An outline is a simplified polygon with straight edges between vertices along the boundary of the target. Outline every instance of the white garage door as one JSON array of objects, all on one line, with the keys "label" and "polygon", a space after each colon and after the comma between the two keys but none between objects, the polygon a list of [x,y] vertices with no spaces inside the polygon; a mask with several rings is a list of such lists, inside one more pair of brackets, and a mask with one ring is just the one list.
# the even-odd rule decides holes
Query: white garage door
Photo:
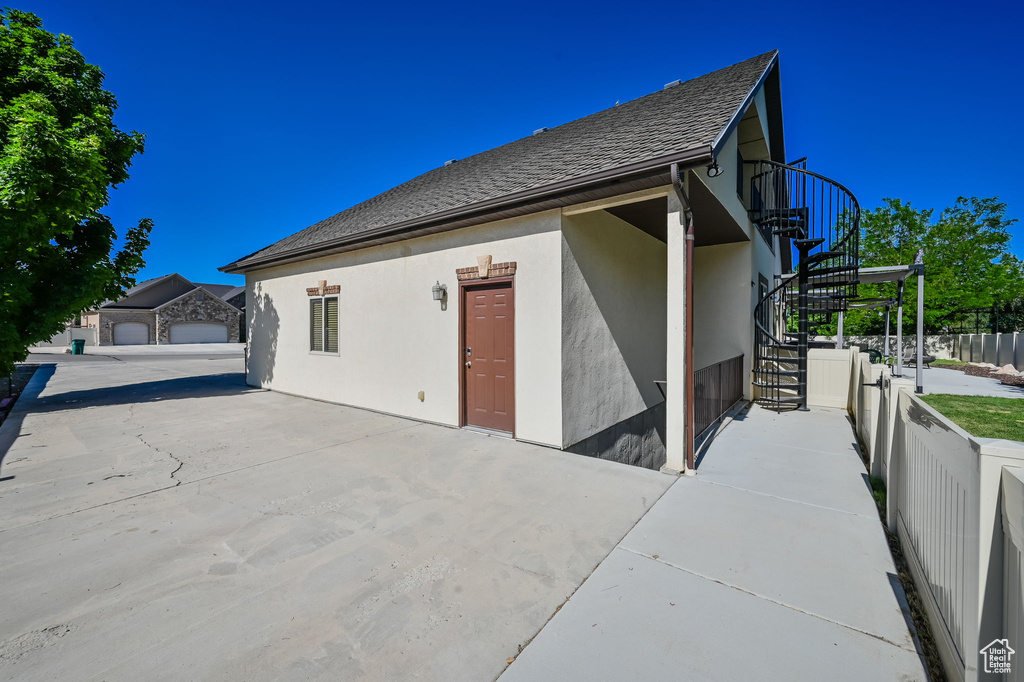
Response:
[{"label": "white garage door", "polygon": [[207,323],[183,323],[170,326],[170,343],[226,343],[228,339],[227,325]]},{"label": "white garage door", "polygon": [[149,329],[147,324],[138,322],[122,322],[114,325],[113,330],[114,345],[144,345],[149,343]]}]

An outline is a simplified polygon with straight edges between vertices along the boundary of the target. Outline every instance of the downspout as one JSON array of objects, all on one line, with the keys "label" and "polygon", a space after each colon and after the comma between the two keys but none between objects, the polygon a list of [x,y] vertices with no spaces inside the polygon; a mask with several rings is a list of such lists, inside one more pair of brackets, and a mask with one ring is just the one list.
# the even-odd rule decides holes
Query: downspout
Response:
[{"label": "downspout", "polygon": [[692,209],[688,196],[685,191],[683,179],[680,173],[678,164],[672,164],[671,169],[672,184],[677,191],[683,205],[686,224],[685,285],[685,337],[684,362],[686,369],[684,431],[685,443],[685,463],[687,472],[693,474],[695,465],[694,452],[695,437],[694,430],[695,419],[694,406],[694,392],[695,376],[693,364],[693,287],[694,277],[693,272],[694,250],[694,225]]}]

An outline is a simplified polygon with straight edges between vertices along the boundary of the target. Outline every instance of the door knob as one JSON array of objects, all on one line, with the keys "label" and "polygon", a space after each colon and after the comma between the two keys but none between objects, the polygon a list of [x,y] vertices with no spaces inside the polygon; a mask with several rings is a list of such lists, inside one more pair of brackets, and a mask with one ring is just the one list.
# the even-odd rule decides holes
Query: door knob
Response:
[{"label": "door knob", "polygon": [[465,364],[466,368],[470,368],[471,367],[471,363],[472,362],[468,361]]}]

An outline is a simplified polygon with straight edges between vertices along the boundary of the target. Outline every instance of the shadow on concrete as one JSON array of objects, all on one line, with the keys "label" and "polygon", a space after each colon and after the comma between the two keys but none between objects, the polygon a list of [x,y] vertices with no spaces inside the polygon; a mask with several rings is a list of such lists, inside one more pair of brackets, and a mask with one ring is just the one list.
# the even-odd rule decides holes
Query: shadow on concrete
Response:
[{"label": "shadow on concrete", "polygon": [[[26,386],[14,407],[0,426],[0,466],[2,466],[3,460],[10,448],[22,432],[22,424],[26,415],[31,411],[29,407],[38,397],[55,371],[57,365],[50,363],[40,365]],[[14,476],[0,476],[0,482],[14,479]]]},{"label": "shadow on concrete", "polygon": [[694,469],[698,471],[716,437],[722,429],[724,421],[728,418],[736,422],[741,422],[747,419],[750,410],[754,407],[754,403],[741,398],[738,402],[716,420],[712,426],[708,428],[707,432],[698,438],[695,443],[695,454]]},{"label": "shadow on concrete", "polygon": [[179,377],[115,386],[109,386],[47,395],[32,401],[30,411],[34,413],[52,412],[102,406],[137,404],[151,402],[235,395],[251,391],[245,384],[243,375],[236,372],[219,374]]}]

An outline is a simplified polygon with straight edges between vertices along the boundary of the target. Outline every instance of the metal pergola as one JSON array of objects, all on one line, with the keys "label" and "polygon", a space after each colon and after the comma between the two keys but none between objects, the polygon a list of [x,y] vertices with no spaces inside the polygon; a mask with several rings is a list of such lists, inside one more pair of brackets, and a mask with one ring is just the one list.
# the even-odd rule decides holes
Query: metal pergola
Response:
[{"label": "metal pergola", "polygon": [[[893,305],[897,307],[896,369],[894,376],[899,377],[903,375],[902,345],[903,331],[903,306],[905,283],[908,278],[916,274],[918,278],[916,365],[916,393],[923,393],[924,327],[923,323],[924,295],[924,266],[921,254],[919,253],[916,264],[865,268],[858,269],[858,279],[860,284],[877,284],[889,282],[897,282],[897,298],[874,298],[854,299],[847,304],[848,309],[867,309],[884,307],[886,315],[885,330],[884,355],[889,357],[890,343],[890,312]],[[843,326],[844,322],[844,311],[838,311],[837,348],[843,348],[844,342]]]}]

